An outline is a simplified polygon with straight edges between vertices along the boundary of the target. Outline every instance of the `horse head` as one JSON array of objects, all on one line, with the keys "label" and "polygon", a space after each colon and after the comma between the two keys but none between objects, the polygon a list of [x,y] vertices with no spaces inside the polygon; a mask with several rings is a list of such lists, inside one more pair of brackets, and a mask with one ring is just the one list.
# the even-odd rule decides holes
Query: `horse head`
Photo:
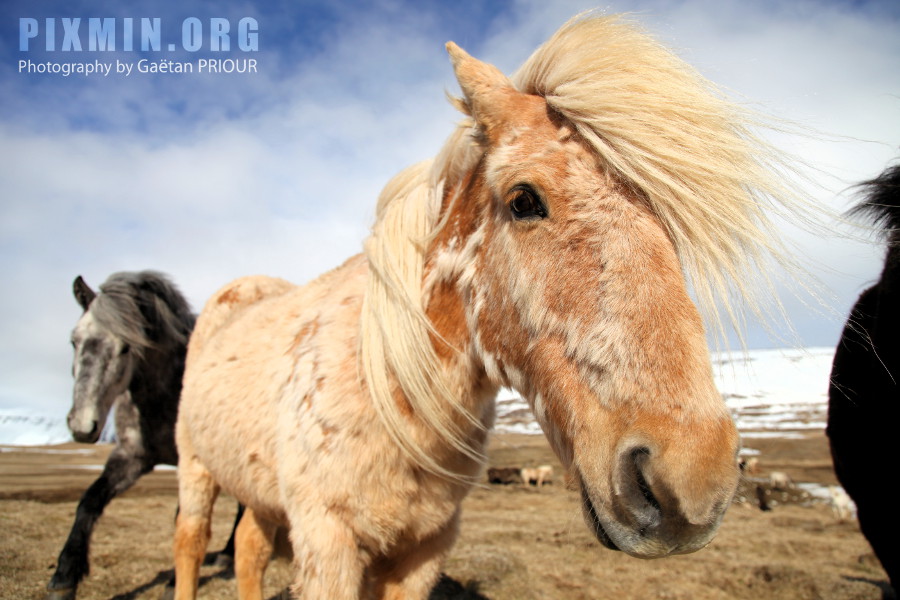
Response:
[{"label": "horse head", "polygon": [[68,426],[76,442],[93,443],[98,440],[116,398],[127,390],[134,368],[134,362],[130,345],[119,336],[114,334],[97,319],[92,310],[96,303],[97,295],[80,276],[74,280],[73,293],[84,311],[72,332],[71,340],[74,351],[73,374],[75,380],[73,390],[73,403],[67,418]]},{"label": "horse head", "polygon": [[714,382],[703,322],[689,294],[679,257],[666,223],[640,192],[604,161],[586,139],[586,133],[551,107],[543,96],[521,92],[498,70],[473,58],[451,43],[448,47],[464,97],[456,103],[472,118],[473,167],[443,195],[444,225],[432,242],[430,274],[436,290],[453,289],[465,315],[466,332],[454,331],[436,319],[436,328],[454,347],[466,346],[492,383],[514,388],[527,399],[553,448],[580,487],[584,515],[591,530],[604,545],[644,558],[696,551],[710,542],[734,493],[739,477],[737,431]]}]

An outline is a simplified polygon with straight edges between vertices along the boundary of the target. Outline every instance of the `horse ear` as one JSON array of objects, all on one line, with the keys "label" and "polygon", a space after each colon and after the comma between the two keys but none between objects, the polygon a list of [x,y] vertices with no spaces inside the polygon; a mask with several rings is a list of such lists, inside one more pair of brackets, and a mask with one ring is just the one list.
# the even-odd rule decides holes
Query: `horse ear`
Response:
[{"label": "horse ear", "polygon": [[76,277],[73,283],[73,292],[76,299],[80,306],[86,311],[87,311],[90,304],[96,296],[96,294],[86,283],[80,275]]},{"label": "horse ear", "polygon": [[494,66],[480,61],[471,56],[453,42],[447,42],[446,48],[450,56],[456,76],[465,97],[464,106],[456,105],[464,112],[471,115],[481,127],[488,137],[495,140],[509,119],[515,112],[512,101],[519,93],[508,78]]}]

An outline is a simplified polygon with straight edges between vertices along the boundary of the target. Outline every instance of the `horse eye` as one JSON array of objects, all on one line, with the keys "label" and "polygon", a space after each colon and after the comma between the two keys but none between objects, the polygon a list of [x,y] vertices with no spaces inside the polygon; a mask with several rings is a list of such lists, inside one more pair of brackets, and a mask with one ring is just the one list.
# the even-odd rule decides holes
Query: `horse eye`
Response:
[{"label": "horse eye", "polygon": [[120,354],[127,354],[130,350],[130,345],[126,344],[121,348]]},{"label": "horse eye", "polygon": [[512,192],[514,195],[509,205],[511,213],[514,219],[519,220],[539,220],[547,217],[547,209],[537,192],[531,187],[527,185],[521,185],[513,188]]}]

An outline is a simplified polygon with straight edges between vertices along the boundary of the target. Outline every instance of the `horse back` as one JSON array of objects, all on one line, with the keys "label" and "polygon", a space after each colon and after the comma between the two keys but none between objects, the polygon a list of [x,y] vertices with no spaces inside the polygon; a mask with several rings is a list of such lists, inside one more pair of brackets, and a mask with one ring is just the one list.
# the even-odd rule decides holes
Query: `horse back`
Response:
[{"label": "horse back", "polygon": [[199,316],[191,336],[188,351],[188,356],[200,354],[206,343],[224,327],[252,306],[267,298],[277,297],[295,288],[294,284],[280,278],[258,275],[237,278],[223,286],[210,297]]},{"label": "horse back", "polygon": [[[280,495],[282,471],[296,471],[302,481],[288,485],[306,487],[311,466],[302,448],[318,434],[322,440],[333,432],[315,417],[345,424],[348,419],[366,419],[365,397],[353,393],[359,382],[355,359],[356,335],[366,264],[360,256],[300,287],[277,279],[252,277],[236,280],[213,295],[202,312],[189,347],[176,432],[180,460],[186,455],[202,464],[215,481],[244,504],[269,520],[279,522],[286,518]],[[310,396],[314,393],[321,395],[313,411]]]}]

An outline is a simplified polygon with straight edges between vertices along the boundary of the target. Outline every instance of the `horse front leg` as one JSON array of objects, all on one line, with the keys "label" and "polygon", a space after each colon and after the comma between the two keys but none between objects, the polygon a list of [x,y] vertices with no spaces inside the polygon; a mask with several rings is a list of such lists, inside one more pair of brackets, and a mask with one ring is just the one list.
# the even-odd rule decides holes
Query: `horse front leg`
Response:
[{"label": "horse front leg", "polygon": [[[289,517],[294,564],[297,573],[291,591],[292,597],[300,599],[359,600],[362,596],[364,571],[367,565],[353,533],[347,526],[332,514],[327,513],[319,515],[307,514],[299,519]],[[237,561],[240,561],[240,549],[238,549]]]},{"label": "horse front leg", "polygon": [[238,599],[243,600],[263,600],[263,578],[267,567],[272,556],[277,525],[260,517],[251,509],[247,509],[236,528],[235,533],[236,543],[235,566],[235,573],[238,589]]},{"label": "horse front leg", "polygon": [[179,600],[194,600],[197,596],[200,569],[211,534],[211,519],[214,503],[221,489],[210,474],[194,455],[186,439],[179,458],[178,472],[179,492],[179,507],[177,515],[173,549],[174,554],[175,578],[174,599]]},{"label": "horse front leg", "polygon": [[57,567],[47,587],[47,600],[70,600],[75,598],[78,584],[89,573],[89,546],[93,528],[109,502],[116,496],[131,487],[151,466],[147,467],[141,458],[123,455],[118,446],[110,456],[101,475],[88,488],[79,501],[74,522],[66,542],[58,558]]},{"label": "horse front leg", "polygon": [[374,599],[382,600],[426,600],[439,578],[443,564],[458,535],[460,514],[458,510],[452,520],[438,533],[390,560],[381,562],[373,566]]},{"label": "horse front leg", "polygon": [[227,568],[233,567],[235,555],[235,536],[245,510],[245,507],[239,502],[231,534],[224,548],[217,553],[214,563],[216,567]]}]

